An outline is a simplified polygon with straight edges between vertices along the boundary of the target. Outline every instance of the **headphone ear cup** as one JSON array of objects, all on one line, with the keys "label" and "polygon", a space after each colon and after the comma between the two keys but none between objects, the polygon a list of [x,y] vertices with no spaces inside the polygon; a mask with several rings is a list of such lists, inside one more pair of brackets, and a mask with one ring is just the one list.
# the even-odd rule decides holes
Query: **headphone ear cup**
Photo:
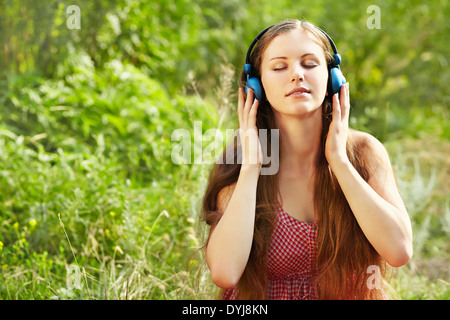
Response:
[{"label": "headphone ear cup", "polygon": [[262,101],[262,87],[258,78],[254,77],[249,77],[247,80],[245,90],[246,95],[248,94],[247,92],[247,88],[252,89],[254,93],[254,97],[260,101]]},{"label": "headphone ear cup", "polygon": [[339,68],[340,67],[332,67],[330,71],[331,85],[332,93],[333,95],[340,92],[340,89],[342,85],[346,83],[346,80],[341,71]]}]

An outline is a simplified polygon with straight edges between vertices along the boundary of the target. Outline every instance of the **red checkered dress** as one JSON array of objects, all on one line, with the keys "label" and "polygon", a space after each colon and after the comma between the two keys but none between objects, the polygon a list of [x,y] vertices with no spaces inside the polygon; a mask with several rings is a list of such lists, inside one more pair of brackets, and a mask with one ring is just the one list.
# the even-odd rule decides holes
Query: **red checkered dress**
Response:
[{"label": "red checkered dress", "polygon": [[[277,204],[278,212],[276,224],[268,254],[268,259],[267,263],[269,283],[267,298],[273,300],[308,300],[317,299],[314,293],[313,286],[314,261],[316,256],[316,247],[317,227],[316,223],[309,223],[297,220],[284,211],[281,205]],[[222,299],[227,300],[239,299],[237,289],[229,289],[224,292]]]}]

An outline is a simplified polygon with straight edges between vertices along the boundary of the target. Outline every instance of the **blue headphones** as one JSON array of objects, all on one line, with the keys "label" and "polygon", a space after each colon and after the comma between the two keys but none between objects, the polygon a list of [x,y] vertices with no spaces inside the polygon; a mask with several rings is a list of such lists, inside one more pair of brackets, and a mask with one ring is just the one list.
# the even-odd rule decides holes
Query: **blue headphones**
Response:
[{"label": "blue headphones", "polygon": [[[341,71],[339,65],[341,62],[341,58],[333,41],[329,35],[320,28],[316,27],[319,30],[326,36],[334,52],[333,56],[333,60],[329,65],[328,63],[330,85],[328,87],[328,94],[332,96],[336,93],[339,93],[342,85],[346,83],[346,80]],[[244,66],[244,72],[247,76],[247,79],[245,88],[245,92],[247,95],[247,88],[252,89],[256,98],[260,101],[262,100],[263,88],[261,84],[258,76],[253,74],[252,66],[250,62],[250,56],[253,48],[256,43],[273,25],[268,27],[258,34],[251,44],[248,50],[246,57],[246,63]]]}]

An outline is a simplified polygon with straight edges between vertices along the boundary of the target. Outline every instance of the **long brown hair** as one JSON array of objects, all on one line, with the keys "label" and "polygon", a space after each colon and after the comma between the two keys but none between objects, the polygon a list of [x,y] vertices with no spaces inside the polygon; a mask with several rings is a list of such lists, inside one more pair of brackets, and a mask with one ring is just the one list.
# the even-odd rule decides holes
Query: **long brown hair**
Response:
[{"label": "long brown hair", "polygon": [[[314,196],[315,213],[318,226],[315,288],[317,296],[321,299],[383,299],[383,293],[379,290],[370,289],[366,283],[368,275],[367,268],[376,265],[382,276],[386,273],[385,263],[366,238],[358,224],[340,187],[328,164],[325,154],[325,144],[331,119],[331,97],[327,95],[322,106],[322,127],[320,148],[316,162]],[[274,205],[279,200],[278,175],[260,175],[257,186],[254,235],[249,259],[243,274],[237,285],[240,299],[265,299],[268,285],[266,259],[271,237],[276,219],[276,211]],[[222,164],[215,164],[210,174],[202,206],[202,218],[211,228],[217,224],[223,212],[218,212],[217,203],[217,196],[222,189],[236,182],[239,176],[241,164],[237,163],[238,146],[236,142],[228,145],[222,155],[223,159]],[[311,23],[292,19],[288,19],[275,25],[264,34],[254,47],[250,59],[256,74],[260,74],[261,58],[265,49],[272,39],[279,34],[295,29],[301,29],[311,35],[323,49],[328,64],[333,60],[327,38]],[[350,135],[347,144],[347,154],[352,164],[367,182],[371,171],[364,159],[367,149],[362,145],[357,145]],[[258,109],[256,125],[260,129],[268,129],[268,150],[271,150],[270,141],[270,129],[276,129],[273,111],[269,102],[263,98]],[[230,165],[225,161],[232,151],[234,155],[234,162]],[[241,87],[245,86],[246,76],[241,73]],[[209,239],[209,235],[204,244],[205,249]]]}]

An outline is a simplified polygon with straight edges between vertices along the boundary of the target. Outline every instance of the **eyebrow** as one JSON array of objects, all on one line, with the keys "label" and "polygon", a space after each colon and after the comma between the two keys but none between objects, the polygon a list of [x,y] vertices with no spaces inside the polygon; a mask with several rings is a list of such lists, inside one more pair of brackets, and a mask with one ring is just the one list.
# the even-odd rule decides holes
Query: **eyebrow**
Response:
[{"label": "eyebrow", "polygon": [[[274,57],[269,60],[270,61],[278,59],[282,59],[284,60],[288,59],[288,58],[284,56],[279,56],[281,57]],[[306,53],[302,55],[301,58],[306,57],[304,56],[312,55],[316,57],[317,57],[316,54],[312,53]]]}]

